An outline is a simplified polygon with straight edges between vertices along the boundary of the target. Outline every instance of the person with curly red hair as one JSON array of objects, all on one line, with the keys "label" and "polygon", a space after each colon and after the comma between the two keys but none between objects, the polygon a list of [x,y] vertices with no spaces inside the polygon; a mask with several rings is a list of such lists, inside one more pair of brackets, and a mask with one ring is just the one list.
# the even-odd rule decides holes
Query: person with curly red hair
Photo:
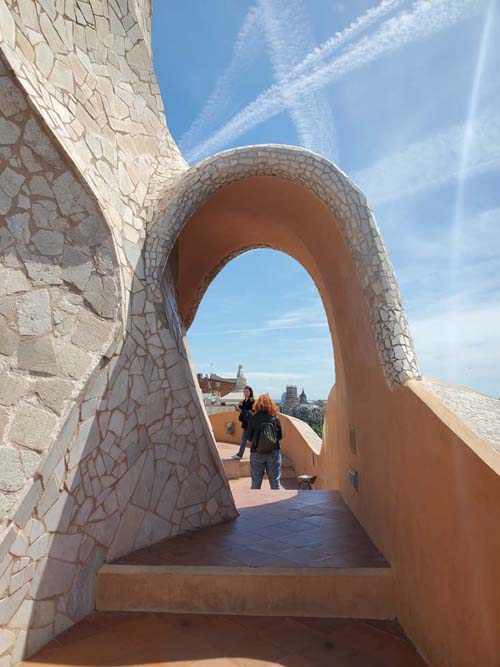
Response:
[{"label": "person with curly red hair", "polygon": [[281,462],[280,441],[283,437],[281,424],[278,417],[278,408],[268,394],[259,397],[253,404],[253,416],[249,421],[247,431],[247,438],[251,443],[250,461],[251,489],[261,489],[264,473],[267,473],[271,489],[280,490]]}]

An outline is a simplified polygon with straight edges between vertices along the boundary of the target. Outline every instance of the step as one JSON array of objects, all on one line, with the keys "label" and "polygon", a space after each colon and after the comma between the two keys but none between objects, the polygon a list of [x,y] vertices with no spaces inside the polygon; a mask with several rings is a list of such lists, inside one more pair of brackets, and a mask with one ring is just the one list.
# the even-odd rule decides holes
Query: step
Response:
[{"label": "step", "polygon": [[102,567],[98,574],[96,608],[100,612],[109,611],[168,612],[317,617],[331,617],[384,619],[394,617],[395,611],[392,599],[392,573],[390,568],[317,568],[299,567],[295,568],[204,566],[138,565],[111,564]]},{"label": "step", "polygon": [[177,667],[267,667],[274,666],[315,667],[377,665],[396,667],[425,667],[425,663],[419,656],[399,625],[393,621],[372,621],[364,619],[353,619],[282,617],[269,618],[256,616],[192,615],[160,613],[94,613],[81,621],[45,646],[26,662],[21,663],[21,667],[73,667],[77,665],[123,665]]},{"label": "step", "polygon": [[[238,443],[221,442],[217,444],[217,448],[221,457],[226,477],[230,480],[250,477],[250,467],[249,450],[247,449],[243,458],[239,460],[231,458],[238,451],[239,445]],[[281,477],[284,479],[296,479],[296,472],[291,461],[286,455],[282,454],[282,472]]]},{"label": "step", "polygon": [[148,611],[227,614],[360,617],[379,619],[394,617],[392,569],[390,565],[372,542],[337,491],[262,490],[254,491],[245,488],[233,490],[240,516],[233,521],[180,535],[135,552],[101,568],[98,575],[97,594],[97,609],[101,611]]},{"label": "step", "polygon": [[[226,476],[228,480],[244,478],[250,478],[250,463],[249,458],[244,458],[240,460],[228,458],[230,459],[223,459],[223,465]],[[282,462],[281,479],[295,479],[297,476],[294,467],[288,459],[283,458]],[[267,474],[263,477],[267,480]]]}]

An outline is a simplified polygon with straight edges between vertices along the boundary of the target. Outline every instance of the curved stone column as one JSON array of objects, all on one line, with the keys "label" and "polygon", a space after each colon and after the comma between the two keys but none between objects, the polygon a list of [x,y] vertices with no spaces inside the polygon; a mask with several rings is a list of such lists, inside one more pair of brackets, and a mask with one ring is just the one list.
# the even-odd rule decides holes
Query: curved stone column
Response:
[{"label": "curved stone column", "polygon": [[0,207],[0,364],[4,381],[0,386],[0,457],[4,457],[0,488],[3,523],[0,538],[0,663],[16,663],[94,608],[96,571],[102,562],[169,536],[236,516],[234,505],[219,462],[188,359],[162,304],[149,301],[142,260],[146,220],[156,211],[159,189],[187,168],[166,127],[161,100],[151,64],[149,40],[149,5],[142,2],[65,3],[63,14],[56,2],[0,2],[0,45],[5,61],[0,72]]}]

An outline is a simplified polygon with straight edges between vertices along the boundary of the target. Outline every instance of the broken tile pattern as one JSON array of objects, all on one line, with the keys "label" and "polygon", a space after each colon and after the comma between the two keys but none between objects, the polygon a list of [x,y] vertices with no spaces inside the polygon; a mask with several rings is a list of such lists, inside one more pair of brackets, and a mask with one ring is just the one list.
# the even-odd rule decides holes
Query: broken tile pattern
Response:
[{"label": "broken tile pattern", "polygon": [[[151,0],[46,0],[34,3],[29,0],[0,0],[0,47],[26,92],[99,200],[114,236],[124,288],[129,289],[140,255],[148,211],[153,208],[160,189],[186,169],[186,163],[167,129],[163,105],[151,62],[150,32]],[[0,125],[0,135],[14,137],[9,125]],[[15,175],[8,173],[10,188],[17,188]],[[38,188],[44,188],[43,178]]]},{"label": "broken tile pattern", "polygon": [[[0,514],[5,521],[26,493],[35,473],[67,418],[73,400],[80,392],[117,332],[119,299],[118,263],[111,235],[96,204],[57,150],[12,73],[0,58],[0,113],[11,129],[6,139],[0,137],[0,148],[3,158],[0,168],[0,198],[2,209],[0,269],[0,404],[5,421],[0,440]],[[84,325],[98,333],[96,345],[91,345],[80,333]],[[105,253],[109,263],[104,267],[99,259]],[[96,285],[91,296],[87,294],[89,283]],[[100,300],[105,300],[106,308],[100,308]]]},{"label": "broken tile pattern", "polygon": [[155,187],[186,167],[167,131],[150,57],[139,23],[149,24],[148,3],[123,1],[0,2],[1,48],[7,60],[0,65],[0,290],[0,437],[0,511],[3,516],[0,539],[0,624],[7,633],[0,644],[0,665],[15,664],[94,609],[96,571],[103,562],[166,537],[232,518],[236,513],[200,399],[177,320],[171,329],[163,305],[148,301],[141,255],[149,199],[154,202]]},{"label": "broken tile pattern", "polygon": [[480,393],[465,387],[451,384],[428,377],[423,377],[422,382],[423,386],[431,393],[440,399],[451,412],[460,417],[469,428],[489,443],[500,454],[500,400]]},{"label": "broken tile pattern", "polygon": [[387,383],[391,388],[420,375],[413,345],[394,272],[375,220],[364,195],[339,169],[326,159],[302,149],[288,146],[268,145],[232,149],[209,158],[190,168],[168,192],[169,199],[158,210],[149,227],[146,243],[146,270],[150,284],[157,285],[174,245],[184,225],[201,205],[217,190],[237,180],[258,175],[271,175],[291,180],[314,192],[329,208],[341,230],[351,253],[364,298],[372,330]]}]

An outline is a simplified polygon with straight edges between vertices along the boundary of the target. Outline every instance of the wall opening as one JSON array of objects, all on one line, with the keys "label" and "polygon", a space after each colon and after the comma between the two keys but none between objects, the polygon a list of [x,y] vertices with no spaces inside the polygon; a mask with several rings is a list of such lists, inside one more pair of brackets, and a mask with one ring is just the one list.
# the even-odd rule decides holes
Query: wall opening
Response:
[{"label": "wall opening", "polygon": [[243,373],[256,394],[267,393],[277,402],[282,402],[287,386],[296,387],[298,400],[303,390],[308,398],[294,409],[294,415],[310,424],[318,435],[322,434],[323,417],[327,399],[334,382],[334,363],[332,339],[324,307],[316,285],[307,271],[294,259],[282,252],[266,248],[247,251],[230,261],[213,279],[200,303],[195,317],[188,331],[188,339],[192,361],[203,391],[205,404],[209,413],[212,406],[230,405],[224,398],[231,394],[239,365],[243,365]]}]

